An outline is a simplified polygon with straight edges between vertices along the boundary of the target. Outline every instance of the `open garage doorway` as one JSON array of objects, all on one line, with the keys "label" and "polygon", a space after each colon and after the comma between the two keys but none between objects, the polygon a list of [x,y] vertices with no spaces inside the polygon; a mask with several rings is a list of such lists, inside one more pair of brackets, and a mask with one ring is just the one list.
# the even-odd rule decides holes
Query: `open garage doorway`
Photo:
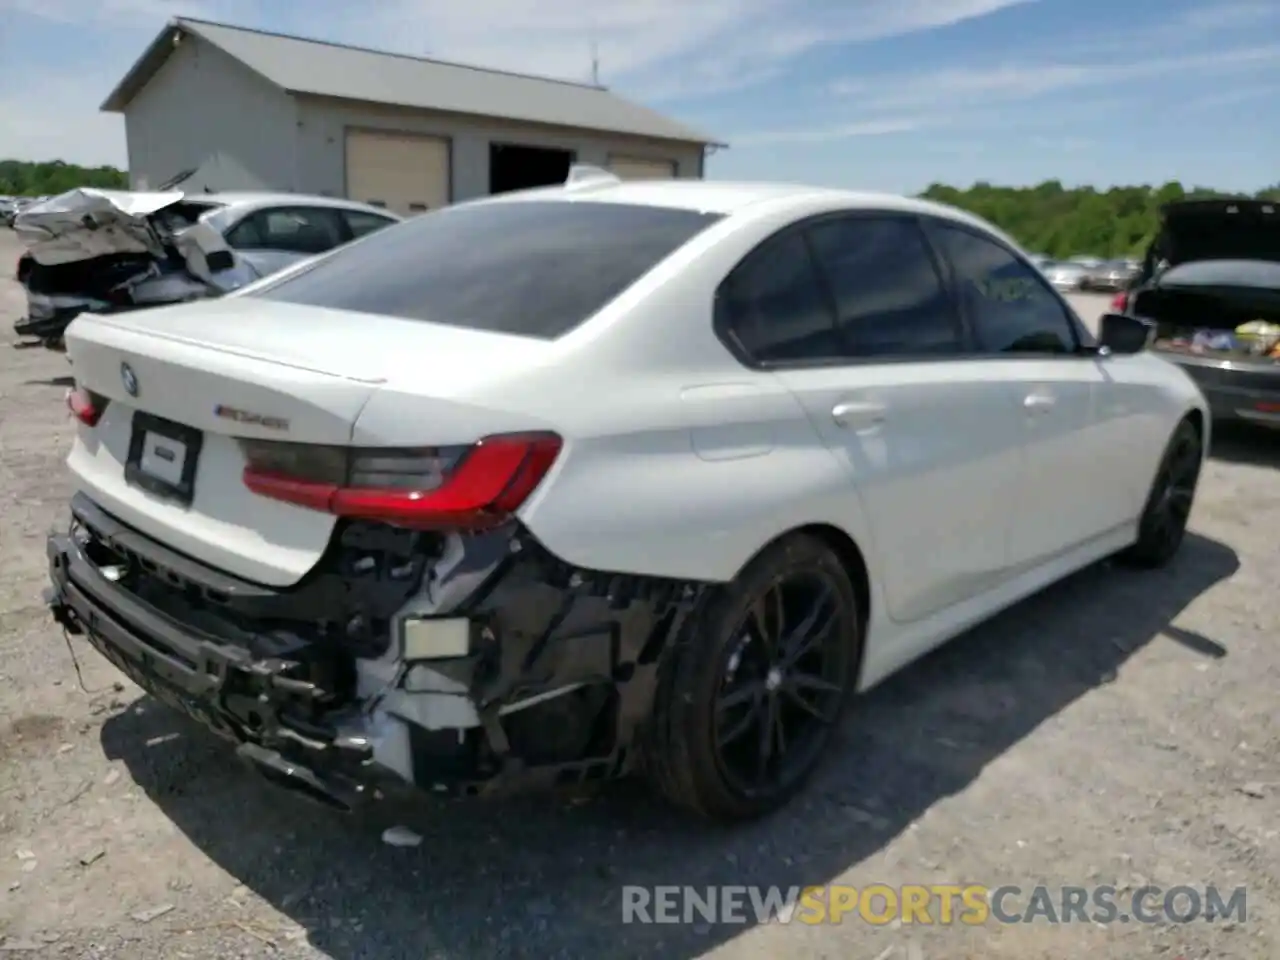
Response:
[{"label": "open garage doorway", "polygon": [[565,182],[575,155],[572,151],[519,145],[492,143],[490,147],[490,194],[496,194],[517,190],[560,184]]}]

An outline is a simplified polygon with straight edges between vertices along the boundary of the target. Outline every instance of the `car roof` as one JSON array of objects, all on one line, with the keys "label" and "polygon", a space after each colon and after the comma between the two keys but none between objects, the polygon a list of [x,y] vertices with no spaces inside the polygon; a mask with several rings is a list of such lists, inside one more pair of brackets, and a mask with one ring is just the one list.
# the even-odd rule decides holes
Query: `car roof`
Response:
[{"label": "car roof", "polygon": [[620,181],[612,177],[502,194],[473,201],[486,204],[543,200],[588,201],[682,209],[731,216],[763,203],[795,201],[797,205],[811,206],[815,201],[833,211],[858,210],[884,210],[935,217],[973,226],[996,235],[1016,246],[1015,242],[992,224],[957,208],[931,201],[887,193],[849,190],[784,183],[717,181],[690,179],[636,180]]},{"label": "car roof", "polygon": [[183,199],[193,202],[205,201],[225,207],[237,208],[282,205],[300,205],[360,210],[372,212],[395,219],[400,219],[395,213],[372,205],[342,198],[285,192],[227,191],[228,192],[190,193]]}]

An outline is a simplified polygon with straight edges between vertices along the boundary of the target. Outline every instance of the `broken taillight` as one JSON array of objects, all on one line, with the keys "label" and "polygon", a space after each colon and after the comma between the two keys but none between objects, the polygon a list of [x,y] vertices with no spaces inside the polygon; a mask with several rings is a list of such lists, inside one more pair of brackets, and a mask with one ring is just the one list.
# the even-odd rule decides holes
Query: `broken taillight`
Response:
[{"label": "broken taillight", "polygon": [[67,407],[76,419],[87,426],[96,426],[106,408],[107,399],[77,385],[68,391],[66,397]]},{"label": "broken taillight", "polygon": [[347,448],[241,439],[247,463],[242,476],[246,486],[259,495],[342,517],[384,522],[418,529],[481,529],[497,525],[511,516],[541,482],[560,452],[563,440],[553,433],[525,433],[490,436],[471,446],[407,449]]}]

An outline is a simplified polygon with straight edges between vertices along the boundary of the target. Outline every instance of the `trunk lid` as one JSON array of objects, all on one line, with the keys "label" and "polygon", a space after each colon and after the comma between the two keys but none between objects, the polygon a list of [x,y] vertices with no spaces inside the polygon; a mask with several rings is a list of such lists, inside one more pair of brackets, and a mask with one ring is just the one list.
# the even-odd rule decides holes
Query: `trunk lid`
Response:
[{"label": "trunk lid", "polygon": [[1162,212],[1161,230],[1148,257],[1150,264],[1164,258],[1170,266],[1201,260],[1245,260],[1280,261],[1280,206],[1272,202],[1242,198],[1187,201],[1167,205]]},{"label": "trunk lid", "polygon": [[[347,313],[243,297],[229,298],[113,316],[82,315],[67,329],[67,351],[78,386],[107,400],[96,426],[81,425],[68,462],[79,487],[111,514],[171,547],[233,575],[275,587],[295,583],[315,565],[327,547],[336,520],[329,514],[268,499],[251,492],[242,481],[245,458],[240,438],[336,446],[351,446],[362,411],[382,390],[381,418],[416,444],[473,442],[487,433],[521,425],[518,414],[484,408],[456,397],[478,384],[536,362],[540,347],[522,339],[414,321]],[[358,443],[382,446],[387,431],[360,431]],[[160,476],[169,487],[158,492],[142,474]],[[194,465],[188,479],[180,468],[189,459]]]}]

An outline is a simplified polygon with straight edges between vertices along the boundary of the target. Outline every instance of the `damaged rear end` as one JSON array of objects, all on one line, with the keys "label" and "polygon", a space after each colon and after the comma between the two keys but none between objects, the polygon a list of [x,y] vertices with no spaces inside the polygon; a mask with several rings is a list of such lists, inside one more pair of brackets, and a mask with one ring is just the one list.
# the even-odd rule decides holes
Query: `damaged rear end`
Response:
[{"label": "damaged rear end", "polygon": [[47,341],[58,341],[71,321],[82,312],[109,313],[217,296],[257,279],[257,273],[231,250],[217,232],[199,220],[214,204],[210,201],[189,200],[180,192],[130,192],[83,188],[68,192],[27,207],[15,219],[14,227],[26,251],[18,263],[17,277],[27,291],[28,315],[14,323],[17,334]]},{"label": "damaged rear end", "polygon": [[[476,794],[610,778],[629,770],[634,736],[651,703],[660,653],[681,626],[698,589],[691,583],[580,570],[550,554],[521,520],[523,510],[567,453],[567,440],[522,412],[476,401],[464,387],[469,369],[499,380],[539,361],[543,343],[492,333],[364,315],[238,297],[148,313],[127,323],[86,316],[68,332],[68,350],[78,384],[68,399],[79,432],[68,463],[77,480],[70,527],[49,539],[53,614],[148,691],[237,744],[240,753],[273,779],[337,808],[348,809],[381,790],[402,786]],[[361,341],[397,344],[397,356],[415,358],[408,378],[401,360],[361,351]]]}]

